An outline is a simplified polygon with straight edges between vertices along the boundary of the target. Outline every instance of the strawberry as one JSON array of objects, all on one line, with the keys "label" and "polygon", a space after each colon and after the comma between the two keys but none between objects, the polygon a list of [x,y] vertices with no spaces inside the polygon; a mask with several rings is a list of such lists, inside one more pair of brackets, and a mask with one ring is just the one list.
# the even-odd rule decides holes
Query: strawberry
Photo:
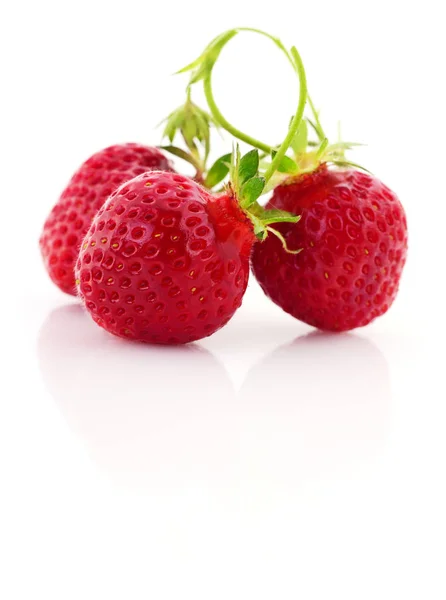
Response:
[{"label": "strawberry", "polygon": [[240,305],[248,282],[250,252],[255,238],[251,221],[229,193],[214,195],[190,178],[169,172],[154,171],[139,176],[127,182],[114,192],[96,215],[83,242],[76,267],[76,276],[79,295],[96,323],[111,333],[126,338],[150,343],[169,344],[187,343],[212,334],[226,323]]},{"label": "strawberry", "polygon": [[317,169],[307,174],[290,178],[276,188],[268,206],[293,212],[301,216],[300,222],[295,224],[281,224],[277,227],[289,248],[302,248],[298,255],[287,252],[277,238],[271,236],[262,244],[256,244],[252,258],[252,267],[256,277],[267,296],[291,315],[308,324],[328,331],[343,331],[366,325],[387,311],[395,299],[407,251],[407,226],[405,212],[396,195],[375,177],[351,168],[340,170],[329,169],[326,164],[321,164]]},{"label": "strawberry", "polygon": [[45,266],[53,282],[64,292],[75,295],[74,267],[81,242],[89,227],[94,216],[113,190],[126,181],[144,172],[154,169],[172,170],[172,165],[158,149],[131,143],[109,147],[90,157],[77,171],[53,208],[44,225],[40,240],[40,247]]}]

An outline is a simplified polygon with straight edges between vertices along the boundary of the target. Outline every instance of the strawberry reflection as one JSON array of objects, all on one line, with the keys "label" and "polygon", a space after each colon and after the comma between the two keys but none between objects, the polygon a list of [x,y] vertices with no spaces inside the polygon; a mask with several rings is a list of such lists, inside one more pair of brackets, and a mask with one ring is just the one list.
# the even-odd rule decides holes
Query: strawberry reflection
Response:
[{"label": "strawberry reflection", "polygon": [[234,401],[234,391],[224,367],[207,351],[197,345],[168,347],[133,344],[108,335],[95,325],[81,307],[72,305],[56,309],[49,315],[40,332],[38,350],[41,370],[48,389],[56,401],[70,428],[83,440],[92,459],[118,483],[133,486],[187,486],[195,479],[212,478],[213,473],[223,470],[231,461],[226,442],[229,413],[228,406]]},{"label": "strawberry reflection", "polygon": [[331,335],[316,333],[301,337],[266,356],[249,371],[236,399],[231,382],[224,368],[210,353],[199,346],[165,347],[132,344],[109,335],[94,325],[80,306],[68,306],[52,311],[42,328],[39,341],[40,365],[46,384],[70,427],[82,441],[93,461],[119,485],[183,494],[195,487],[204,487],[239,510],[246,500],[246,508],[276,499],[283,509],[284,492],[295,507],[296,492],[311,481],[359,477],[363,469],[378,459],[389,431],[391,392],[386,359],[371,341],[353,334]]},{"label": "strawberry reflection", "polygon": [[334,478],[356,474],[369,462],[377,458],[380,449],[385,442],[389,428],[391,392],[387,363],[383,355],[371,341],[353,334],[328,334],[313,332],[275,350],[251,369],[241,389],[241,408],[248,436],[244,441],[244,459],[249,470],[260,469],[264,477],[299,485],[303,481]]}]

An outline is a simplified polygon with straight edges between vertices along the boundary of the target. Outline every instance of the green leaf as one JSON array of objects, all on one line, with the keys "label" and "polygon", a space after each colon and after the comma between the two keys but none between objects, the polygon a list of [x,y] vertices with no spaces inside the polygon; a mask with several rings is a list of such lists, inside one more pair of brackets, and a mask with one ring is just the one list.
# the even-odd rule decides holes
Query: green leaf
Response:
[{"label": "green leaf", "polygon": [[163,138],[167,138],[172,144],[175,134],[175,128],[173,124],[169,121],[166,125],[164,130],[163,133]]},{"label": "green leaf", "polygon": [[262,240],[266,237],[266,227],[261,220],[262,219],[257,218],[252,212],[250,216],[251,221],[253,225],[254,231],[255,236],[259,239]]},{"label": "green leaf", "polygon": [[209,130],[210,120],[206,119],[205,115],[198,111],[197,111],[195,115],[195,120],[197,131],[196,135],[198,140],[202,143],[209,135]]},{"label": "green leaf", "polygon": [[288,212],[277,209],[273,209],[271,210],[263,210],[262,215],[262,220],[265,225],[284,222],[291,223],[297,223],[301,217]]},{"label": "green leaf", "polygon": [[365,145],[366,144],[351,142],[338,142],[336,143],[330,144],[329,147],[330,151],[333,150],[349,150],[355,147],[360,147]]},{"label": "green leaf", "polygon": [[241,191],[241,205],[243,208],[247,208],[253,204],[261,195],[265,186],[265,179],[262,177],[252,177],[242,186]]},{"label": "green leaf", "polygon": [[285,155],[282,159],[277,168],[278,171],[282,173],[296,174],[299,170],[298,166],[294,160],[289,157]]},{"label": "green leaf", "polygon": [[257,149],[253,149],[246,154],[241,158],[239,167],[238,171],[239,177],[239,184],[242,185],[250,179],[257,175],[259,164],[259,153]]},{"label": "green leaf", "polygon": [[196,83],[206,78],[206,77],[212,69],[213,63],[208,57],[204,57],[203,61],[192,75],[189,84],[191,85]]},{"label": "green leaf", "polygon": [[171,143],[175,136],[176,131],[181,124],[182,118],[182,113],[181,109],[177,109],[168,116],[166,120],[166,124],[163,133],[163,137],[167,137]]},{"label": "green leaf", "polygon": [[317,126],[311,119],[307,117],[306,120],[308,124],[309,124],[316,134],[319,140],[320,140],[320,134],[319,130]]},{"label": "green leaf", "polygon": [[204,183],[207,188],[212,188],[219,183],[225,178],[229,171],[231,160],[231,154],[225,154],[216,160],[209,170]]},{"label": "green leaf", "polygon": [[[276,170],[282,173],[287,173],[294,174],[298,172],[299,170],[298,166],[294,160],[289,157],[285,155],[280,162]],[[274,149],[271,154],[273,160],[277,153]]]},{"label": "green leaf", "polygon": [[323,130],[319,117],[319,111],[317,111],[313,102],[310,95],[308,95],[307,98],[309,104],[314,118],[314,122],[310,121],[310,119],[307,119],[308,121],[315,131],[318,137],[319,141],[323,141],[326,136]]},{"label": "green leaf", "polygon": [[372,175],[374,174],[371,171],[364,167],[356,163],[350,161],[344,160],[332,160],[331,162],[335,165],[341,167],[351,167],[359,169],[364,171]]},{"label": "green leaf", "polygon": [[258,204],[251,207],[250,212],[252,213],[263,222],[265,226],[276,223],[284,222],[297,223],[301,217],[292,213],[278,209],[267,210]]},{"label": "green leaf", "polygon": [[192,145],[195,137],[197,137],[197,125],[193,115],[190,115],[189,118],[186,118],[183,123],[181,128],[182,134],[187,145],[190,146]]},{"label": "green leaf", "polygon": [[213,126],[218,128],[212,116],[207,112],[203,110],[196,106],[196,114],[195,116],[197,124],[198,133],[198,137],[204,145],[205,149],[205,160],[207,159],[210,151],[210,127]]},{"label": "green leaf", "polygon": [[[283,238],[280,233],[273,231],[270,226],[271,224],[283,222],[288,223],[296,223],[300,220],[300,216],[294,215],[285,211],[275,209],[271,210],[266,210],[257,203],[254,203],[249,209],[249,216],[253,224],[254,230],[254,234],[261,240],[265,239],[269,230],[280,238],[284,244],[284,248],[289,251],[287,248]],[[291,253],[297,253],[297,251],[291,251]]]},{"label": "green leaf", "polygon": [[201,55],[196,59],[184,67],[174,73],[175,74],[181,74],[192,70],[198,67],[201,63],[202,62],[204,53]]},{"label": "green leaf", "polygon": [[222,49],[227,42],[239,32],[236,28],[225,32],[215,38],[210,43],[199,57],[185,67],[176,72],[179,74],[189,71],[193,71],[190,82],[192,84],[204,79],[209,73],[216,61]]},{"label": "green leaf", "polygon": [[207,53],[212,59],[215,62],[219,55],[221,51],[228,41],[234,37],[238,33],[238,29],[235,28],[224,32],[215,38],[208,47]]},{"label": "green leaf", "polygon": [[159,146],[159,148],[168,152],[184,160],[194,166],[195,169],[199,170],[200,166],[194,157],[184,150],[175,146],[169,145],[165,146]]},{"label": "green leaf", "polygon": [[293,150],[296,155],[304,153],[306,151],[308,142],[308,128],[307,124],[304,119],[299,126],[298,130],[292,142],[291,141],[291,146]]}]

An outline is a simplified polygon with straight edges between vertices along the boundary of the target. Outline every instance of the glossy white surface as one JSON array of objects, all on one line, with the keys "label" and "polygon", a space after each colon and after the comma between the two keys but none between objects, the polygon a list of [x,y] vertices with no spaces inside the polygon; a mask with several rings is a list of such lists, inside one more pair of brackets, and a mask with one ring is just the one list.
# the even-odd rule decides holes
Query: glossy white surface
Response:
[{"label": "glossy white surface", "polygon": [[[320,600],[445,600],[446,531],[444,338],[443,230],[446,217],[443,182],[444,92],[438,75],[444,48],[436,2],[424,2],[425,13],[409,2],[401,13],[401,3],[376,1],[364,14],[356,2],[300,7],[286,1],[276,13],[259,2],[255,16],[249,7],[230,1],[216,22],[203,1],[150,8],[147,2],[130,1],[124,6],[100,2],[57,3],[45,1],[7,7],[0,44],[7,44],[2,118],[2,224],[0,434],[0,598],[7,600],[116,600],[241,599]],[[369,147],[355,155],[399,193],[409,218],[410,254],[397,303],[385,317],[363,330],[339,337],[321,334],[287,316],[269,302],[252,280],[242,307],[224,331],[188,348],[154,348],[126,343],[99,330],[72,298],[63,296],[46,278],[36,246],[41,224],[73,169],[90,153],[118,140],[159,141],[151,127],[181,100],[184,82],[165,77],[194,56],[212,35],[239,22],[266,28],[300,47],[307,65],[311,87],[329,125],[340,115],[349,138],[369,141]],[[263,111],[277,105],[277,114],[260,123],[260,112],[247,101],[243,80],[272,68],[264,59],[270,47],[239,41],[238,52],[258,49],[260,66],[228,71],[232,49],[215,80],[225,111],[248,130],[268,139],[280,139],[292,108],[292,83],[279,94],[279,77],[292,77],[279,58],[271,86],[262,85]],[[426,105],[426,124],[416,111]]]}]

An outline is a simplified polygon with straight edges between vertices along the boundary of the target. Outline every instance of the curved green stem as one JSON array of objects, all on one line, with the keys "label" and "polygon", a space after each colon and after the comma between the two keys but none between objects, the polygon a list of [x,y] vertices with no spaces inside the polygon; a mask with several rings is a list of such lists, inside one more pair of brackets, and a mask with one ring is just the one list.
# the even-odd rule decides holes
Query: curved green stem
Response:
[{"label": "curved green stem", "polygon": [[[238,28],[236,32],[245,31],[257,33],[266,37],[273,41],[284,53],[292,65],[299,79],[299,95],[298,106],[294,117],[291,123],[287,136],[279,148],[264,176],[267,183],[272,176],[286,153],[298,129],[302,119],[307,97],[307,87],[305,71],[301,58],[295,47],[292,48],[290,54],[278,39],[263,31],[251,28]],[[212,86],[212,71],[215,64],[215,60],[210,66],[208,71],[204,79],[204,90],[206,99],[211,113],[216,122],[233,136],[242,141],[269,154],[273,151],[272,147],[258,140],[234,127],[222,114],[218,107],[213,95]]]},{"label": "curved green stem", "polygon": [[265,144],[258,140],[242,132],[227,121],[220,111],[215,101],[212,90],[211,73],[204,79],[204,90],[206,99],[211,113],[215,121],[224,129],[236,138],[244,142],[269,154],[271,153],[272,149],[269,145]]},{"label": "curved green stem", "polygon": [[267,183],[277,169],[279,165],[286,153],[290,145],[296,134],[303,117],[307,96],[307,91],[306,76],[302,60],[296,48],[294,46],[291,50],[291,55],[294,61],[295,69],[298,75],[300,84],[298,108],[295,115],[292,120],[287,136],[279,148],[264,176]]}]

